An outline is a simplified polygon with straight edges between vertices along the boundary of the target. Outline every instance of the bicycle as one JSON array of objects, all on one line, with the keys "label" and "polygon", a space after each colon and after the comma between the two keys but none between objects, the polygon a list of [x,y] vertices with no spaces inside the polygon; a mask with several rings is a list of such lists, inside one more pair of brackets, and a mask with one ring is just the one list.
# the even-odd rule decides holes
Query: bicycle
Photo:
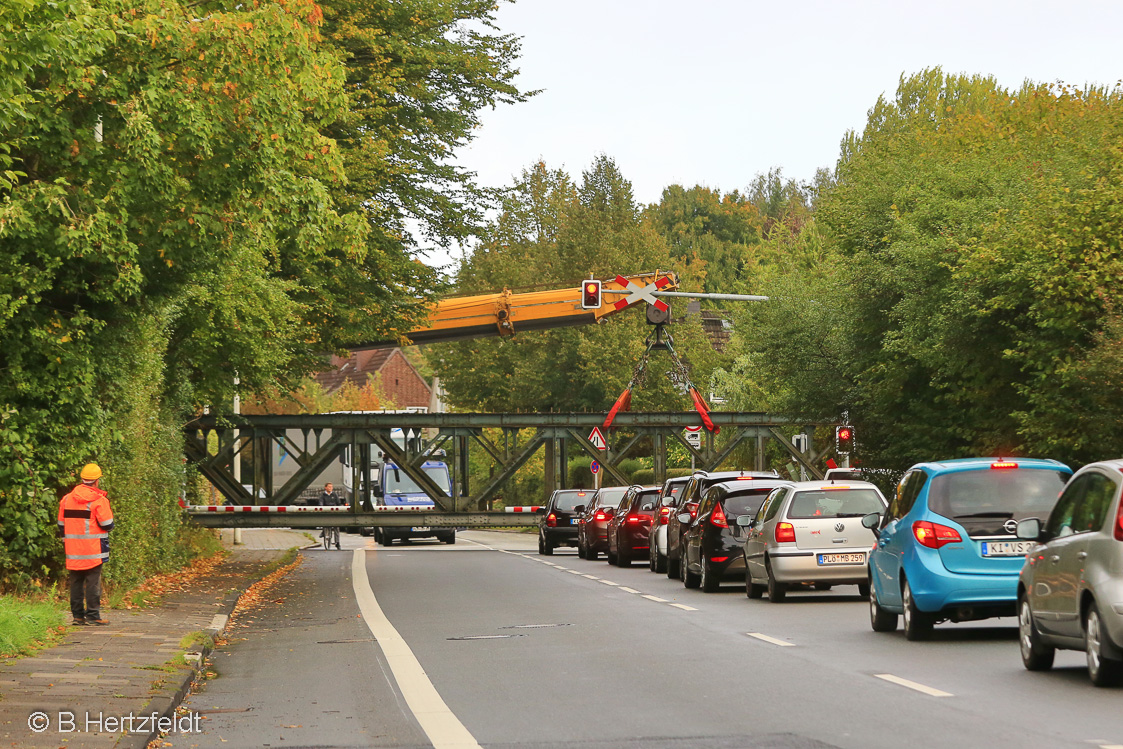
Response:
[{"label": "bicycle", "polygon": [[323,548],[326,550],[330,549],[333,540],[337,549],[340,545],[340,536],[338,527],[324,527],[321,534],[323,541]]}]

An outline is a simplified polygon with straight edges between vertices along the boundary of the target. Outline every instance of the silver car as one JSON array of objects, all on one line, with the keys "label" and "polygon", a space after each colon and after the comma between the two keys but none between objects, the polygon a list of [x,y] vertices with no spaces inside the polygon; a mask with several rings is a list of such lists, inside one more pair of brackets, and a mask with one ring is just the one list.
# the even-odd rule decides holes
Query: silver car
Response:
[{"label": "silver car", "polygon": [[888,503],[875,485],[860,481],[816,481],[799,483],[773,491],[754,517],[742,516],[736,522],[747,530],[744,550],[747,596],[758,599],[766,589],[771,602],[783,601],[788,590],[794,584],[812,583],[819,589],[828,589],[835,584],[858,584],[861,596],[868,596],[868,555],[876,539],[873,532],[861,524],[862,517],[871,513],[883,513]]},{"label": "silver car", "polygon": [[1019,643],[1024,666],[1030,670],[1046,670],[1052,666],[1056,648],[1086,651],[1090,679],[1097,687],[1123,684],[1123,508],[1120,501],[1123,482],[1123,459],[1088,464],[1069,479],[1043,527],[1038,518],[1023,519],[1017,526],[1018,538],[1038,543],[1027,555],[1018,582]]}]

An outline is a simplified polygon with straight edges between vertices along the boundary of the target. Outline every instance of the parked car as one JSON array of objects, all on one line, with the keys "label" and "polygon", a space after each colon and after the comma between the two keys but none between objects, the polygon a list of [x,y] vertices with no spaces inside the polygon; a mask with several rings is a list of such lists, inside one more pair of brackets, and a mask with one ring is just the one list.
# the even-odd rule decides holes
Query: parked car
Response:
[{"label": "parked car", "polygon": [[903,618],[907,640],[927,639],[939,621],[961,622],[1016,614],[1018,577],[1025,555],[1035,544],[1015,537],[1018,520],[1048,515],[1072,470],[1058,461],[1030,459],[972,458],[917,464],[905,474],[888,509],[881,518],[870,514],[862,523],[879,534],[870,559],[870,623],[875,632],[895,631],[899,614]]},{"label": "parked car", "polygon": [[682,535],[688,525],[681,522],[678,517],[684,512],[690,513],[692,520],[697,514],[697,507],[704,493],[709,487],[727,480],[743,477],[768,478],[779,479],[777,472],[732,471],[712,472],[696,471],[688,480],[678,505],[680,512],[668,515],[667,532],[667,557],[666,574],[670,579],[680,578],[680,556]]},{"label": "parked car", "polygon": [[646,555],[648,548],[649,529],[654,515],[660,492],[660,487],[656,486],[645,487],[633,486],[626,493],[609,519],[608,532],[608,550],[606,555],[609,563],[622,567],[629,567],[632,560],[641,554]]},{"label": "parked car", "polygon": [[766,589],[771,602],[782,602],[792,585],[810,583],[822,590],[839,584],[857,584],[861,595],[868,596],[868,553],[875,540],[874,532],[863,526],[863,518],[871,513],[876,517],[885,510],[887,502],[875,485],[867,482],[846,482],[813,481],[796,483],[773,491],[754,517],[743,516],[737,521],[747,529],[743,549],[745,565],[746,592],[749,598],[759,598]]},{"label": "parked car", "polygon": [[[767,497],[775,488],[792,486],[791,482],[774,479],[761,479],[747,476],[713,485],[707,490],[698,508],[697,515],[687,526],[682,543],[681,579],[687,588],[701,587],[705,592],[715,592],[722,581],[734,579],[741,581],[745,579],[745,569],[743,547],[745,536],[737,521],[742,517],[754,517]],[[688,522],[685,513],[682,522]]]},{"label": "parked car", "polygon": [[661,573],[666,572],[667,558],[667,527],[671,515],[675,513],[685,487],[690,477],[677,477],[665,480],[660,496],[657,512],[653,520],[649,536],[649,568],[652,572]]},{"label": "parked car", "polygon": [[544,508],[539,510],[539,554],[552,555],[555,548],[562,546],[576,546],[579,514],[577,508],[585,503],[592,493],[587,490],[563,490],[555,490]]},{"label": "parked car", "polygon": [[1097,686],[1119,685],[1123,680],[1123,506],[1120,495],[1123,482],[1123,459],[1089,464],[1072,475],[1043,526],[1038,518],[1021,519],[1017,527],[1017,538],[1035,542],[1022,567],[1017,585],[1020,648],[1023,662],[1028,670],[1046,670],[1052,667],[1056,648],[1086,651],[1090,680]]},{"label": "parked car", "polygon": [[579,521],[578,536],[578,553],[582,558],[596,560],[600,553],[607,552],[608,548],[607,529],[611,515],[629,487],[603,487],[596,491],[591,499],[585,506]]}]

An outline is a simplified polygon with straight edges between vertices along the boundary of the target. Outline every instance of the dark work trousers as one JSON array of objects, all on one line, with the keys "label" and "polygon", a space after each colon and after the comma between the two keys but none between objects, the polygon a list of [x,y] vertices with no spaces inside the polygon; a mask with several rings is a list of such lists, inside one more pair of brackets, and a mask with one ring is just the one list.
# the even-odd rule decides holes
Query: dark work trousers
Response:
[{"label": "dark work trousers", "polygon": [[68,570],[68,576],[70,592],[70,602],[73,619],[95,620],[100,619],[101,575],[102,566],[101,564],[86,570]]}]

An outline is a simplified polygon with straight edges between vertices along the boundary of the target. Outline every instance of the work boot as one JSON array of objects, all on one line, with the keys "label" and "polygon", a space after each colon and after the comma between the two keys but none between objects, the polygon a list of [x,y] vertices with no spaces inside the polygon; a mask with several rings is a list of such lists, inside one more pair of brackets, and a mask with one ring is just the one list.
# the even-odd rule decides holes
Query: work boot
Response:
[{"label": "work boot", "polygon": [[74,618],[71,625],[78,626],[85,626],[87,623],[85,619],[78,618]]},{"label": "work boot", "polygon": [[104,626],[109,624],[109,621],[105,619],[91,619],[87,620],[87,624],[92,625]]}]

